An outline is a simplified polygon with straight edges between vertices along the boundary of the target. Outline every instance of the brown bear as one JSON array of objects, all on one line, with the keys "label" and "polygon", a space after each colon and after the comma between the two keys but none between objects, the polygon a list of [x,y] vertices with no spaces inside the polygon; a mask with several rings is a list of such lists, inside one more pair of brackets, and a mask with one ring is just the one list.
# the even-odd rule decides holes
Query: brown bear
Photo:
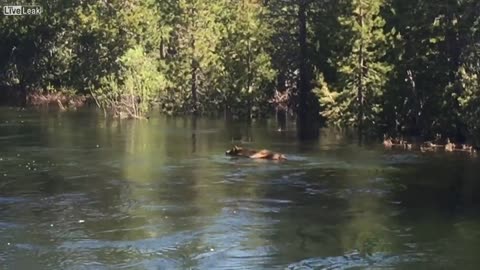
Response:
[{"label": "brown bear", "polygon": [[245,157],[256,159],[280,160],[286,160],[286,158],[283,154],[270,151],[265,149],[261,150],[248,149],[240,147],[239,147],[235,145],[232,149],[226,151],[226,155],[232,156],[236,156]]}]

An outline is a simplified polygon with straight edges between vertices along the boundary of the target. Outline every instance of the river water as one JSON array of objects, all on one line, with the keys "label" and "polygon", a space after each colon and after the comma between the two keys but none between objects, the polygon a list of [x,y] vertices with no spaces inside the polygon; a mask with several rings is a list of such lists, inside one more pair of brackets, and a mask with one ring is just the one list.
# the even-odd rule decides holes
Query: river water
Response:
[{"label": "river water", "polygon": [[[456,153],[427,153],[385,150],[378,144],[360,145],[347,135],[331,129],[322,130],[318,142],[302,143],[296,139],[294,123],[288,122],[284,132],[278,132],[275,120],[256,121],[250,124],[229,122],[222,119],[153,117],[148,121],[109,121],[91,111],[59,113],[0,108],[0,269],[445,269],[477,269],[480,262],[480,175],[478,158]],[[290,160],[284,162],[260,161],[226,157],[223,152],[234,144],[233,140],[243,140],[242,145],[254,148],[266,148],[285,153]]]}]

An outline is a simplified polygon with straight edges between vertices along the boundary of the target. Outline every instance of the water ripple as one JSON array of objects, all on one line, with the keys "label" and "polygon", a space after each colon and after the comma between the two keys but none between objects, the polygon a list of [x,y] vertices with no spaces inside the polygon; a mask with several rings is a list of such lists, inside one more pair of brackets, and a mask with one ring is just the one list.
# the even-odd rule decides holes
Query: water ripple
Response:
[{"label": "water ripple", "polygon": [[293,270],[312,270],[349,269],[367,268],[377,267],[381,268],[392,267],[397,267],[403,264],[408,264],[412,263],[425,262],[427,259],[424,254],[416,254],[394,255],[383,253],[376,253],[372,255],[364,256],[357,252],[351,253],[343,256],[319,258],[313,258],[304,260],[297,263],[290,264],[286,269]]}]

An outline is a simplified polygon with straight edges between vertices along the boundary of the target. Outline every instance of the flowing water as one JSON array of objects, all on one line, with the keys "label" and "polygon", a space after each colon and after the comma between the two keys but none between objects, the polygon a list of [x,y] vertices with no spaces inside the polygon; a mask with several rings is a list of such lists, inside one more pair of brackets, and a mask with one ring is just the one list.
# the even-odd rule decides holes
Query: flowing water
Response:
[{"label": "flowing water", "polygon": [[[480,182],[479,159],[464,154],[387,151],[377,144],[359,146],[352,138],[333,130],[322,130],[320,139],[313,143],[300,143],[295,136],[294,125],[289,121],[284,132],[278,132],[275,120],[258,121],[251,124],[230,122],[221,119],[154,117],[148,121],[109,121],[91,111],[59,113],[0,108],[0,269],[477,269],[480,262],[480,196]],[[285,162],[262,161],[230,158],[223,154],[232,144],[232,139],[243,140],[242,145],[254,148],[267,148],[285,153],[290,159]]]}]

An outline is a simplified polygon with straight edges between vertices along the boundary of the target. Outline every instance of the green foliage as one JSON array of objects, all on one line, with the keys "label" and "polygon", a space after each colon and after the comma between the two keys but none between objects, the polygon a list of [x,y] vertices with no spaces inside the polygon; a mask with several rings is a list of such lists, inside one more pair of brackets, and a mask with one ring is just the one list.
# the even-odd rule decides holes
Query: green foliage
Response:
[{"label": "green foliage", "polygon": [[69,72],[73,59],[73,53],[70,46],[72,39],[72,25],[71,16],[73,12],[72,6],[67,3],[56,2],[52,3],[48,1],[41,1],[38,3],[45,7],[44,10],[50,16],[0,16],[0,60],[0,81],[5,85],[12,87],[28,88],[33,89],[46,87],[50,85],[57,87],[65,86],[69,79]]},{"label": "green foliage", "polygon": [[109,75],[101,79],[101,87],[92,90],[92,94],[99,106],[105,111],[112,110],[114,115],[122,117],[139,117],[145,115],[150,108],[150,106],[158,95],[161,89],[165,89],[168,83],[163,75],[158,69],[157,62],[151,61],[152,55],[147,55],[141,46],[137,45],[136,47],[128,50],[119,60],[121,67],[120,76]]},{"label": "green foliage", "polygon": [[480,18],[476,17],[473,22],[469,32],[469,43],[466,48],[461,57],[461,65],[458,72],[462,93],[458,96],[458,100],[462,119],[465,123],[468,130],[467,135],[468,133],[477,144],[480,144]]},{"label": "green foliage", "polygon": [[146,54],[141,46],[136,47],[128,50],[124,56],[120,58],[120,61],[124,67],[122,76],[125,94],[126,93],[131,96],[135,96],[139,97],[141,101],[138,109],[142,115],[144,113],[149,109],[149,105],[153,102],[158,95],[159,90],[165,89],[168,84],[166,79],[156,61],[151,61],[153,55]]},{"label": "green foliage", "polygon": [[[171,45],[175,47],[175,53],[168,55],[166,62],[168,66],[167,78],[176,84],[168,89],[164,95],[160,97],[164,110],[177,112],[188,111],[193,107],[204,112],[219,110],[226,107],[239,114],[236,108],[242,107],[241,103],[249,103],[252,107],[256,101],[255,96],[260,96],[262,100],[268,100],[259,93],[272,81],[274,72],[270,66],[270,58],[265,49],[269,44],[269,31],[268,24],[260,22],[263,11],[262,6],[254,1],[233,2],[229,1],[183,0],[176,3],[177,20],[174,21]],[[197,100],[193,100],[194,90]]]},{"label": "green foliage", "polygon": [[451,1],[443,0],[434,4],[427,1],[399,1],[391,1],[395,12],[388,14],[388,26],[395,30],[394,46],[390,51],[390,61],[395,65],[388,87],[384,109],[385,113],[384,117],[389,130],[397,133],[418,135],[429,138],[439,133],[445,136],[460,137],[465,136],[465,124],[462,119],[457,97],[461,94],[458,72],[460,64],[460,56],[465,49],[464,44],[469,44],[466,39],[469,35],[465,31],[471,27],[472,21],[469,17],[474,17],[475,1]]},{"label": "green foliage", "polygon": [[[373,131],[430,137],[437,133],[450,137],[480,141],[479,47],[480,41],[479,0],[439,0],[434,3],[424,0],[320,0],[316,1],[272,0],[213,1],[205,0],[142,1],[126,0],[100,1],[42,1],[37,2],[48,16],[0,16],[0,96],[5,97],[3,89],[16,92],[16,96],[24,99],[29,91],[40,90],[47,92],[71,89],[77,94],[92,93],[100,107],[118,114],[140,116],[147,113],[152,103],[158,103],[165,113],[210,113],[226,110],[237,116],[250,117],[267,113],[272,107],[270,103],[277,89],[286,98],[291,109],[306,109],[306,103],[297,102],[300,96],[310,100],[310,92],[299,95],[299,88],[313,91],[322,107],[321,115],[333,125],[358,126]],[[298,34],[306,24],[306,39]],[[305,24],[300,23],[300,14],[305,14]]]},{"label": "green foliage", "polygon": [[349,99],[342,96],[347,94],[347,91],[343,91],[343,92],[332,90],[326,81],[322,73],[318,73],[316,80],[316,86],[314,87],[313,92],[319,100],[319,102],[323,107],[321,114],[325,119],[328,119],[329,123],[338,126],[347,125],[354,120],[352,115],[348,116],[349,112],[347,108],[349,105],[341,102]]},{"label": "green foliage", "polygon": [[157,55],[164,31],[158,22],[159,13],[154,1],[113,1],[109,2],[97,2],[76,7],[75,18],[77,26],[74,47],[76,54],[75,63],[71,70],[77,74],[73,82],[80,88],[89,91],[95,99],[98,105],[105,110],[109,109],[116,115],[125,115],[133,117],[137,117],[145,114],[151,104],[158,95],[160,90],[168,85],[165,75],[160,71],[160,67],[164,64]]},{"label": "green foliage", "polygon": [[373,127],[379,124],[382,111],[384,85],[388,78],[388,73],[391,69],[391,65],[387,63],[384,59],[387,52],[388,34],[384,32],[385,21],[379,12],[384,4],[384,0],[352,0],[349,13],[338,18],[346,37],[345,42],[350,45],[350,49],[335,56],[335,61],[340,78],[339,85],[341,89],[340,93],[332,92],[326,90],[322,91],[321,102],[333,103],[337,105],[328,105],[325,115],[336,123],[351,125],[363,123],[368,127]]},{"label": "green foliage", "polygon": [[[244,114],[248,113],[254,107],[259,107],[263,105],[262,102],[268,99],[264,92],[258,91],[269,87],[275,76],[275,72],[272,68],[270,55],[268,55],[267,50],[269,46],[269,40],[272,29],[266,24],[260,21],[265,11],[263,7],[253,1],[245,1],[232,7],[231,20],[234,24],[227,26],[225,39],[223,38],[219,48],[223,70],[223,75],[220,79],[219,91],[228,105],[235,113]],[[245,101],[250,105],[245,108]]]}]

